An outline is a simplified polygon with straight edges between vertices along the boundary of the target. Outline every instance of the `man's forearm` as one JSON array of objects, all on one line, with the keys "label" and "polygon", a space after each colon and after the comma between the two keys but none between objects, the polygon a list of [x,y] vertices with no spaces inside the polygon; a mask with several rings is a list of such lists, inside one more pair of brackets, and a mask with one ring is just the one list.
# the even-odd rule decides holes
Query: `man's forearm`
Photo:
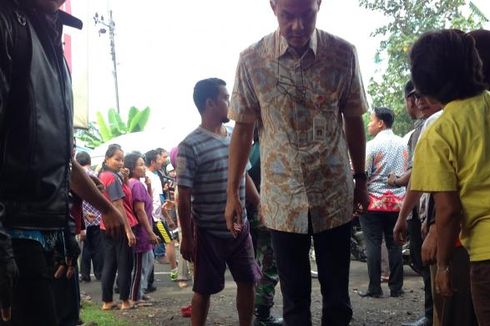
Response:
[{"label": "man's forearm", "polygon": [[396,185],[401,187],[402,186],[407,186],[408,188],[410,178],[411,176],[411,169],[407,171],[404,174],[399,177],[396,178]]},{"label": "man's forearm", "polygon": [[256,187],[251,177],[250,177],[247,172],[246,177],[246,198],[247,202],[251,203],[254,207],[258,206],[260,202],[260,196]]},{"label": "man's forearm", "polygon": [[362,117],[344,117],[345,131],[347,141],[353,169],[355,173],[365,172],[366,148],[366,142]]},{"label": "man's forearm", "polygon": [[93,181],[88,177],[83,169],[78,162],[74,161],[72,162],[71,185],[71,190],[75,192],[79,197],[88,202],[97,209],[103,213],[106,213],[110,208],[110,203],[102,194],[98,189]]},{"label": "man's forearm", "polygon": [[182,234],[182,238],[188,239],[193,237],[192,229],[191,224],[191,205],[190,196],[186,196],[181,194],[181,190],[179,188],[179,193],[180,193],[179,197],[178,206],[178,216],[180,223]]},{"label": "man's forearm", "polygon": [[410,190],[410,183],[409,181],[408,185],[404,200],[403,201],[402,206],[399,213],[399,216],[406,220],[408,216],[418,203],[421,197],[422,193],[420,192]]},{"label": "man's forearm", "polygon": [[248,157],[252,143],[254,123],[237,123],[234,128],[230,145],[229,154],[228,179],[228,184],[227,191],[229,195],[238,195],[239,185],[247,163]]}]

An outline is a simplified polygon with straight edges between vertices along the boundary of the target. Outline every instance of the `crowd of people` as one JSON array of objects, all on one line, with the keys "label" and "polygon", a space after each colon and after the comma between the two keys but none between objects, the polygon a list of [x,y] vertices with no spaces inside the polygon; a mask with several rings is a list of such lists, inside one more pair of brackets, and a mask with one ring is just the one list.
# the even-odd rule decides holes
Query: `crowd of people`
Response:
[{"label": "crowd of people", "polygon": [[[310,249],[314,247],[321,291],[322,325],[348,325],[354,316],[349,294],[351,220],[358,214],[366,245],[368,289],[358,294],[366,300],[382,299],[381,246],[386,243],[389,265],[388,285],[391,297],[404,296],[401,245],[410,238],[413,261],[423,275],[425,295],[424,317],[405,325],[490,325],[490,135],[490,31],[480,30],[467,33],[457,30],[440,30],[422,34],[408,52],[411,77],[404,89],[407,112],[416,122],[407,142],[391,131],[396,118],[391,108],[379,107],[372,109],[367,132],[374,138],[367,143],[362,116],[369,110],[354,45],[315,27],[321,0],[269,0],[280,27],[240,53],[232,95],[221,78],[206,78],[195,83],[193,98],[202,123],[169,153],[163,149],[126,153],[118,144],[109,145],[100,171],[92,172],[90,155],[73,152],[72,99],[69,71],[63,57],[61,34],[63,24],[81,28],[81,22],[59,10],[64,0],[7,0],[0,2],[0,148],[0,297],[2,325],[80,325],[80,282],[91,282],[91,271],[101,282],[102,310],[131,309],[151,299],[146,293],[154,291],[154,262],[167,258],[171,269],[170,277],[185,286],[193,270],[192,303],[180,311],[195,325],[205,325],[212,296],[224,288],[227,267],[237,285],[236,305],[239,325],[312,325]],[[270,315],[277,283],[283,296],[282,318]],[[83,252],[74,238],[78,234],[83,241]],[[233,130],[224,125],[231,119],[235,121]],[[114,291],[119,292],[120,305],[114,301]],[[80,272],[76,261],[81,252]]]}]

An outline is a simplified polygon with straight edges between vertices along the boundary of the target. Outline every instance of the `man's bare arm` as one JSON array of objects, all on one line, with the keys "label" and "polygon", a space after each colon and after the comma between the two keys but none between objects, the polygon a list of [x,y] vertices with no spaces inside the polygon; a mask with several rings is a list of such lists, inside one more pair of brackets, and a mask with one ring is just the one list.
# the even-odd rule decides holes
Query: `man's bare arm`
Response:
[{"label": "man's bare arm", "polygon": [[229,151],[228,180],[228,184],[227,191],[228,195],[238,196],[239,184],[246,166],[253,139],[253,135],[254,123],[236,123],[232,135]]},{"label": "man's bare arm", "polygon": [[[344,117],[344,121],[346,137],[349,149],[350,156],[354,173],[360,173],[365,172],[366,148],[366,141],[363,121],[361,116],[357,117]],[[363,210],[367,210],[369,203],[369,196],[368,196],[366,180],[357,179],[356,182],[354,196],[354,204],[357,208],[359,204]]]},{"label": "man's bare arm", "polygon": [[85,172],[82,166],[74,160],[72,162],[71,185],[71,190],[76,193],[79,197],[88,202],[103,214],[109,212],[107,211],[113,208],[109,200],[105,198],[102,194],[98,189],[95,184]]},{"label": "man's bare arm", "polygon": [[359,117],[344,117],[345,130],[347,142],[348,144],[350,157],[352,162],[352,166],[355,173],[365,172],[366,148],[366,142],[363,119],[360,115]]},{"label": "man's bare arm", "polygon": [[178,215],[181,227],[182,238],[182,242],[180,248],[181,254],[185,260],[192,261],[194,241],[193,240],[193,232],[191,224],[191,191],[192,189],[188,187],[178,186],[179,199],[178,202]]},{"label": "man's bare arm", "polygon": [[246,177],[246,197],[247,201],[251,203],[254,207],[257,207],[260,203],[260,196],[255,184],[249,174],[247,172]]},{"label": "man's bare arm", "polygon": [[225,212],[225,218],[228,230],[236,237],[242,221],[243,213],[242,207],[239,196],[239,185],[245,169],[252,143],[254,126],[254,123],[236,123],[232,136],[229,152],[228,179],[227,192],[227,202]]}]

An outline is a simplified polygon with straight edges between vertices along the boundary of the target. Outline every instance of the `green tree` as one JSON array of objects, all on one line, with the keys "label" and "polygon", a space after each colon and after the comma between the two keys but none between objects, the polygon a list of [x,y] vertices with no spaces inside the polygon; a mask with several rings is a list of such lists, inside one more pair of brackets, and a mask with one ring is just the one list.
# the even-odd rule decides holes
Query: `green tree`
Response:
[{"label": "green tree", "polygon": [[377,28],[370,36],[382,38],[375,56],[375,63],[383,67],[378,74],[370,79],[367,90],[372,98],[374,107],[383,106],[392,108],[396,114],[396,121],[394,127],[395,133],[402,135],[409,131],[413,125],[411,120],[405,111],[403,91],[404,85],[409,79],[409,71],[408,52],[414,41],[424,32],[447,28],[456,28],[465,31],[481,28],[483,22],[488,21],[481,11],[471,2],[469,4],[464,0],[359,0],[360,6],[373,11],[381,12],[389,20],[386,24]]},{"label": "green tree", "polygon": [[149,119],[150,113],[150,108],[147,107],[142,110],[140,110],[134,106],[130,108],[126,122],[125,123],[119,113],[113,108],[109,109],[107,116],[107,120],[105,120],[101,112],[96,112],[96,122],[90,122],[88,130],[79,130],[75,133],[75,137],[83,142],[88,148],[94,148],[101,144],[121,135],[134,132],[143,131]]}]

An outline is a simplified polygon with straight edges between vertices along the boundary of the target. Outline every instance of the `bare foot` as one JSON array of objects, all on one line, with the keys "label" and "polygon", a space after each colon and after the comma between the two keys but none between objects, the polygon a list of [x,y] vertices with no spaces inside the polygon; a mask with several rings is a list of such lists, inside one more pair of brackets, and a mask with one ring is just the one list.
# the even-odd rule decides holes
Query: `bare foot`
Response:
[{"label": "bare foot", "polygon": [[116,306],[112,301],[110,302],[103,302],[103,304],[101,308],[104,311],[112,310],[112,309],[116,307]]},{"label": "bare foot", "polygon": [[134,304],[129,300],[126,300],[122,302],[120,309],[123,310],[132,309],[134,308]]},{"label": "bare foot", "polygon": [[188,287],[188,282],[184,281],[179,281],[178,284],[179,288],[182,288],[180,289]]}]

